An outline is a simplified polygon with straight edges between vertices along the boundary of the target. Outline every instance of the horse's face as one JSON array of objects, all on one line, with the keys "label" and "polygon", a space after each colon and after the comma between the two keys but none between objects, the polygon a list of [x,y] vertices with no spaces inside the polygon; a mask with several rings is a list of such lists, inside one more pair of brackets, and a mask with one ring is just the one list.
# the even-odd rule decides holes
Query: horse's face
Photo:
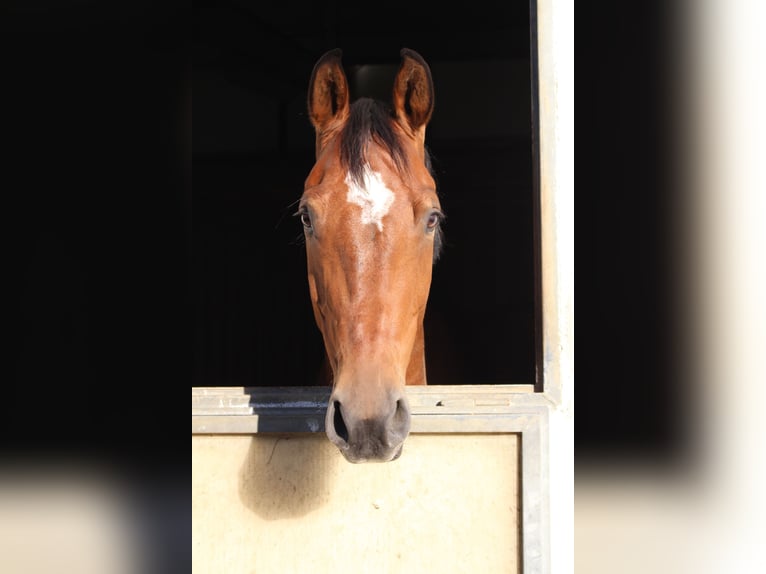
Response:
[{"label": "horse's face", "polygon": [[[326,420],[326,434],[350,462],[389,461],[399,457],[410,427],[410,413],[404,389],[406,384],[425,384],[423,325],[441,214],[434,180],[425,164],[424,131],[433,104],[430,73],[421,58],[407,51],[400,72],[409,76],[394,86],[395,117],[382,111],[378,104],[366,99],[349,106],[345,79],[337,51],[326,54],[315,66],[308,105],[317,133],[317,162],[307,178],[299,209],[306,240],[309,288],[316,321],[321,331],[334,379]],[[410,92],[423,87],[424,81],[428,89],[416,102]],[[397,109],[397,85],[405,92]],[[383,122],[389,127],[376,131]]]}]

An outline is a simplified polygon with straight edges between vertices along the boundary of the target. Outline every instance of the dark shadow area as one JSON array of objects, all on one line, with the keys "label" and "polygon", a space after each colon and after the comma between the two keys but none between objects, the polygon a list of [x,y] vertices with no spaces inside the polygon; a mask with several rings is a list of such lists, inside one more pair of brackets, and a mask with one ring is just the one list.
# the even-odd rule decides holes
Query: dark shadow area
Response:
[{"label": "dark shadow area", "polygon": [[287,435],[270,435],[260,434],[253,437],[239,476],[239,493],[241,501],[246,507],[266,520],[277,520],[303,516],[319,508],[330,496],[328,479],[332,474],[329,464],[332,459],[328,455],[329,447],[321,448],[327,441],[325,434],[293,434]]},{"label": "dark shadow area", "polygon": [[[140,2],[127,6],[45,2],[36,4],[16,3],[3,15],[3,38],[14,50],[4,69],[3,136],[4,140],[3,243],[8,253],[3,270],[8,309],[2,321],[12,345],[2,374],[4,398],[0,445],[15,451],[49,455],[75,453],[141,462],[169,465],[176,448],[163,446],[162,439],[170,436],[167,419],[157,414],[173,412],[177,391],[188,389],[189,371],[184,194],[190,190],[190,44],[184,40],[191,14]],[[160,405],[163,397],[172,397],[165,411]]]},{"label": "dark shadow area", "polygon": [[687,222],[685,210],[696,209],[693,201],[687,204],[679,178],[685,151],[679,147],[679,112],[684,111],[675,91],[685,71],[681,66],[677,32],[684,28],[677,3],[648,2],[626,12],[612,6],[590,10],[585,21],[593,28],[583,35],[583,60],[594,68],[585,78],[597,78],[587,97],[578,98],[578,124],[588,128],[578,131],[578,150],[584,150],[577,165],[577,232],[578,304],[582,327],[578,331],[578,408],[575,444],[578,468],[635,459],[683,466],[690,451],[689,423],[697,392],[686,376],[689,340],[683,313],[689,295],[680,292],[679,273],[690,262],[681,247]]}]

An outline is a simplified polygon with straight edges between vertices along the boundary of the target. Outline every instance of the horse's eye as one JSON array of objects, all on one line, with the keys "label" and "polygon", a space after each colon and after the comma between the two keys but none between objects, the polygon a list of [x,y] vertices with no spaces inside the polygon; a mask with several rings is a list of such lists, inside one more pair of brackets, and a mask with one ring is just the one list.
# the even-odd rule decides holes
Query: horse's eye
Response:
[{"label": "horse's eye", "polygon": [[295,215],[298,215],[300,219],[303,226],[308,229],[312,229],[312,224],[310,216],[308,210],[302,209]]},{"label": "horse's eye", "polygon": [[439,224],[443,216],[438,212],[432,212],[429,217],[427,223],[427,227],[429,231],[434,230]]}]

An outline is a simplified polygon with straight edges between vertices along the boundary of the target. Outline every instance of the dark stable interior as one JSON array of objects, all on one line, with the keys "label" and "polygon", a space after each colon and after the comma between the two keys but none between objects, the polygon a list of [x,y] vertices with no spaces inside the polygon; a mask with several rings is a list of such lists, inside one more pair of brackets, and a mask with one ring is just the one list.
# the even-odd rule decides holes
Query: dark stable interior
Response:
[{"label": "dark stable interior", "polygon": [[[17,49],[7,65],[5,220],[10,341],[3,436],[45,449],[67,441],[91,450],[95,436],[143,457],[146,441],[136,440],[137,422],[154,444],[165,429],[157,393],[168,393],[168,411],[176,409],[190,379],[194,386],[300,386],[314,384],[324,348],[310,308],[300,224],[291,215],[312,162],[314,137],[306,113],[306,91],[313,64],[326,50],[340,47],[354,94],[387,97],[402,46],[423,54],[433,70],[437,103],[427,139],[446,216],[446,247],[435,268],[425,327],[430,384],[534,383],[538,336],[535,331],[536,59],[529,2],[472,2],[453,11],[446,5],[391,5],[369,14],[348,0],[303,5],[226,0],[196,2],[179,13],[157,2],[148,7],[56,4],[12,9],[6,36]],[[578,35],[587,54],[580,61],[595,67],[577,107],[587,144],[579,146],[577,181],[579,300],[587,326],[578,332],[578,459],[607,450],[620,457],[631,450],[665,450],[679,439],[684,379],[674,374],[680,351],[672,294],[672,208],[684,198],[672,184],[674,153],[666,78],[673,77],[671,20],[666,6],[643,3],[629,11],[603,6],[587,15],[598,32]]]},{"label": "dark stable interior", "polygon": [[314,63],[328,49],[340,47],[353,97],[368,96],[388,100],[401,47],[416,49],[430,65],[435,86],[435,110],[425,139],[432,156],[438,191],[447,217],[444,249],[434,271],[425,324],[429,384],[484,384],[533,383],[535,371],[534,208],[532,121],[532,78],[528,3],[493,4],[492,30],[487,29],[487,18],[476,9],[476,27],[467,13],[439,16],[440,35],[422,34],[431,15],[413,8],[403,20],[399,14],[379,12],[374,20],[362,19],[349,3],[335,2],[336,15],[329,19],[320,6],[285,15],[279,6],[226,3],[195,3],[193,66],[194,122],[190,242],[191,261],[190,292],[194,318],[194,386],[299,386],[316,384],[324,347],[310,306],[301,224],[292,215],[314,158],[314,133],[306,114],[307,87]]}]

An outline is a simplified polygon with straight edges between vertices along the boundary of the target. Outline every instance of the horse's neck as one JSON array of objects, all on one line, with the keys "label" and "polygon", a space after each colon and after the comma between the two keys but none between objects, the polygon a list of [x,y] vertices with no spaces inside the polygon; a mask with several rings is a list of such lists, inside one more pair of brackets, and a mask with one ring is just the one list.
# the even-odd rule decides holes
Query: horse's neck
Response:
[{"label": "horse's neck", "polygon": [[406,385],[427,385],[426,374],[424,331],[422,322],[418,328],[406,375]]},{"label": "horse's neck", "polygon": [[332,387],[334,379],[333,369],[332,368],[328,357],[325,351],[323,361],[318,374],[317,375],[317,384],[319,385],[328,386]]},{"label": "horse's neck", "polygon": [[[408,366],[406,374],[406,385],[427,385],[426,374],[424,332],[422,324],[421,323],[418,330]],[[321,368],[317,378],[319,385],[333,386],[333,371],[326,353]]]}]

